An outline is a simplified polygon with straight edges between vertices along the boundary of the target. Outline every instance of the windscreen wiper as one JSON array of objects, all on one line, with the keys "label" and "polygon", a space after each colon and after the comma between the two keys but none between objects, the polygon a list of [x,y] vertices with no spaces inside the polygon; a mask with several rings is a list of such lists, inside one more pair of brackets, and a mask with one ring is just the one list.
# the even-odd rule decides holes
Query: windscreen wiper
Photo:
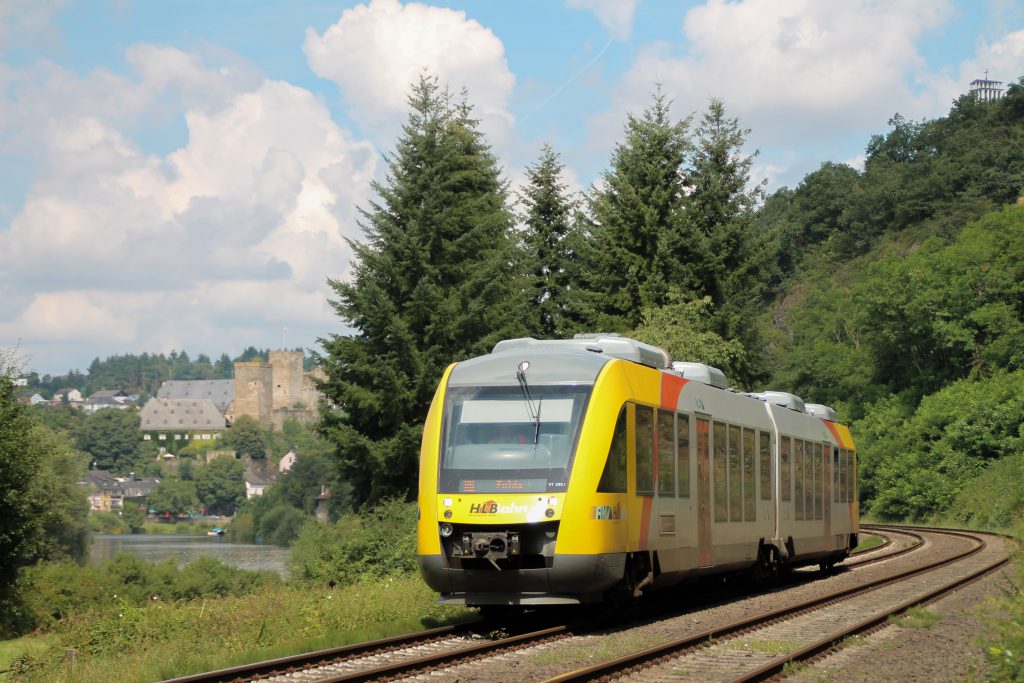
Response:
[{"label": "windscreen wiper", "polygon": [[529,361],[522,361],[517,368],[516,376],[524,396],[524,400],[530,417],[534,424],[534,444],[536,445],[539,441],[540,417],[540,411],[542,399],[535,406],[528,385],[526,378],[526,371],[529,367]]}]

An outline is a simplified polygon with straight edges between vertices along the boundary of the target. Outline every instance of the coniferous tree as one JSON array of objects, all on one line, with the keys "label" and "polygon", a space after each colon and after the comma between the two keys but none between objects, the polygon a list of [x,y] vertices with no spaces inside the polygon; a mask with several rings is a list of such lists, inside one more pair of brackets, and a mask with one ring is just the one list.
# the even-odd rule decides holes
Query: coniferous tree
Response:
[{"label": "coniferous tree", "polygon": [[739,342],[746,352],[733,362],[734,379],[741,386],[750,386],[764,375],[760,350],[763,346],[757,327],[750,322],[758,315],[762,291],[761,283],[772,269],[764,260],[771,252],[754,238],[755,211],[762,196],[764,181],[751,185],[750,170],[757,153],[746,155],[742,149],[750,129],[741,128],[737,119],[727,117],[723,101],[712,99],[697,128],[694,154],[689,172],[690,191],[686,199],[685,215],[694,232],[706,240],[706,253],[701,262],[701,295],[710,296],[715,308],[713,331],[724,339]]},{"label": "coniferous tree", "polygon": [[579,242],[574,217],[578,202],[567,196],[567,185],[561,181],[564,165],[549,145],[544,145],[537,163],[527,168],[526,174],[528,183],[519,194],[526,210],[523,217],[525,228],[521,236],[526,276],[527,297],[531,307],[531,332],[544,337],[566,337],[581,329],[580,313],[574,281],[577,268]]},{"label": "coniferous tree", "polygon": [[319,359],[327,377],[320,386],[335,408],[325,410],[321,431],[334,442],[342,475],[353,487],[353,500],[359,505],[390,496],[411,496],[416,487],[416,471],[423,420],[440,377],[448,363],[487,351],[499,338],[524,334],[523,311],[514,304],[514,256],[506,189],[495,158],[480,133],[464,98],[456,103],[434,78],[423,76],[413,89],[409,100],[411,112],[388,164],[387,181],[373,186],[380,199],[362,212],[365,242],[350,242],[355,256],[351,280],[330,280],[337,298],[331,302],[337,313],[356,332],[319,339],[325,351]]},{"label": "coniferous tree", "polygon": [[683,216],[687,180],[682,172],[690,148],[688,133],[689,119],[673,121],[670,115],[670,104],[660,90],[654,96],[652,105],[639,116],[629,115],[625,131],[625,140],[616,146],[611,159],[611,169],[603,174],[603,186],[595,190],[590,199],[591,245],[588,255],[590,317],[595,328],[604,331],[628,331],[640,323],[642,309],[666,304],[670,285],[686,291],[698,283],[691,265],[700,259],[702,248],[697,235],[691,234]]},{"label": "coniferous tree", "polygon": [[750,230],[756,206],[762,194],[763,182],[750,188],[750,170],[756,153],[744,156],[742,149],[750,130],[741,128],[737,119],[726,117],[724,102],[712,98],[696,132],[696,144],[689,176],[692,190],[686,199],[686,216],[697,232],[706,237],[708,249],[704,273],[703,290],[718,305],[741,290],[750,260]]}]

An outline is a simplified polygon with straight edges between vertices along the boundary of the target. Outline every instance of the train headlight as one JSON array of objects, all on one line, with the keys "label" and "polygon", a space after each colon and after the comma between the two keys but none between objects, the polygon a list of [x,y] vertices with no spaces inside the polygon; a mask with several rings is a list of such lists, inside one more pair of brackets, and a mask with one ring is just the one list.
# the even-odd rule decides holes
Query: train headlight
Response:
[{"label": "train headlight", "polygon": [[452,498],[448,497],[447,497],[443,499],[443,507],[448,508],[452,507],[453,503],[453,502]]},{"label": "train headlight", "polygon": [[445,519],[449,519],[453,516],[452,510],[448,509],[444,511],[443,515]]},{"label": "train headlight", "polygon": [[453,526],[448,523],[442,523],[440,526],[440,535],[445,538],[447,538],[451,536],[453,532]]},{"label": "train headlight", "polygon": [[547,501],[548,505],[552,507],[556,506],[558,501],[557,498],[553,497],[549,497]]},{"label": "train headlight", "polygon": [[554,517],[555,513],[554,509],[550,508],[549,508],[545,510],[545,516],[549,518]]}]

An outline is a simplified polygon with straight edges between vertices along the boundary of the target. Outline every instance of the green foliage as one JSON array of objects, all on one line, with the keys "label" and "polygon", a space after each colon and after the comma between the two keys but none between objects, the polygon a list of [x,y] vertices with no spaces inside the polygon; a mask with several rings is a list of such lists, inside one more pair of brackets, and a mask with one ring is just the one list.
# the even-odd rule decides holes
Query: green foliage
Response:
[{"label": "green foliage", "polygon": [[774,313],[784,335],[775,335],[776,378],[802,396],[824,403],[848,402],[853,418],[864,416],[866,406],[889,394],[900,394],[912,404],[948,383],[962,378],[986,376],[999,368],[1019,369],[1024,359],[1024,297],[1024,206],[1013,206],[989,214],[966,227],[948,246],[933,237],[912,250],[890,251],[844,263],[825,253],[808,258],[813,268]]},{"label": "green foliage", "polygon": [[71,617],[103,612],[109,608],[140,607],[156,601],[190,600],[205,597],[250,595],[261,587],[278,583],[277,576],[270,572],[259,572],[237,569],[212,558],[201,558],[179,569],[172,559],[154,564],[129,553],[120,553],[114,558],[95,567],[63,562],[41,564],[27,571],[18,586],[23,629],[50,628]]},{"label": "green foliage", "polygon": [[[984,470],[987,464],[1024,450],[1024,439],[1019,428],[1024,422],[1024,371],[1010,373],[1002,371],[989,378],[956,382],[922,400],[916,410],[908,418],[890,399],[871,411],[863,432],[870,435],[860,441],[862,495],[871,497],[870,513],[881,517],[922,519],[948,510],[965,485]],[[859,421],[851,428],[859,436],[862,431]]]},{"label": "green foliage", "polygon": [[264,458],[268,450],[269,430],[264,429],[255,417],[243,415],[238,417],[224,435],[224,446],[235,450],[241,455],[253,458]]},{"label": "green foliage", "polygon": [[544,145],[537,163],[526,170],[527,183],[519,195],[525,210],[523,217],[524,229],[521,237],[526,269],[526,293],[534,319],[530,332],[542,337],[563,338],[581,330],[582,311],[575,281],[579,276],[579,252],[583,238],[573,218],[578,202],[567,197],[567,185],[561,181],[564,168],[557,153],[548,145]]},{"label": "green foliage", "polygon": [[76,482],[85,473],[85,463],[82,457],[70,449],[62,438],[34,421],[26,408],[15,401],[15,389],[11,381],[12,367],[10,359],[0,355],[0,633],[12,627],[8,620],[13,617],[10,592],[23,568],[41,560],[68,558],[78,560],[84,557],[88,543],[87,517],[88,507],[85,492]]},{"label": "green foliage", "polygon": [[638,116],[628,115],[624,140],[616,145],[611,158],[611,168],[602,175],[603,186],[589,195],[590,240],[584,253],[587,263],[583,284],[588,293],[588,316],[594,329],[624,333],[640,324],[641,310],[666,304],[670,282],[687,291],[700,288],[700,277],[691,268],[705,259],[705,237],[683,219],[687,186],[683,168],[692,145],[688,137],[689,119],[673,122],[670,112],[670,102],[658,89],[650,106]]},{"label": "green foliage", "polygon": [[154,510],[159,514],[169,513],[173,516],[196,511],[197,506],[197,487],[195,482],[177,479],[164,479],[155,487],[147,499],[147,504],[150,509]]},{"label": "green foliage", "polygon": [[989,529],[1008,528],[1024,519],[1024,452],[1019,452],[1001,459],[991,462],[981,474],[967,483],[957,496],[947,512],[947,519],[958,525]]},{"label": "green foliage", "polygon": [[988,675],[990,680],[999,681],[1024,681],[1024,566],[1018,561],[1016,565],[1016,571],[1011,581],[1007,596],[999,601],[997,608],[989,620],[986,641],[986,656],[991,668]]},{"label": "green foliage", "polygon": [[642,324],[631,334],[634,338],[660,347],[668,351],[673,359],[705,363],[721,369],[729,376],[734,376],[746,361],[746,353],[741,343],[735,340],[726,340],[713,331],[714,322],[713,315],[714,306],[709,297],[684,302],[681,298],[665,306],[645,310]]},{"label": "green foliage", "polygon": [[[245,486],[243,478],[244,467],[241,461],[228,457],[220,457],[194,471],[194,484],[197,498],[206,508],[208,514],[229,515],[233,514],[236,506],[245,499]],[[181,482],[187,484],[191,482]]]},{"label": "green foliage", "polygon": [[512,299],[518,288],[506,190],[496,159],[486,144],[466,101],[457,102],[432,79],[423,75],[409,98],[411,111],[395,153],[389,157],[387,183],[373,186],[380,199],[362,213],[365,242],[351,242],[355,257],[350,279],[329,281],[336,297],[331,305],[354,334],[333,334],[320,342],[325,352],[320,360],[327,377],[320,388],[337,409],[324,409],[322,431],[335,444],[338,463],[359,504],[389,496],[411,497],[414,493],[422,423],[444,368],[454,360],[480,354],[504,337],[521,335],[525,330],[522,302]]},{"label": "green foliage", "polygon": [[306,525],[293,545],[291,559],[291,576],[296,580],[321,584],[332,582],[339,584],[349,584],[365,578],[391,576],[415,571],[416,505],[393,499],[384,501],[358,515],[345,515],[337,523]]},{"label": "green foliage", "polygon": [[306,520],[311,519],[316,510],[316,499],[325,484],[332,492],[332,515],[340,512],[344,502],[344,486],[337,480],[335,471],[326,455],[298,455],[291,469],[280,475],[274,485],[268,488],[262,495],[246,501],[239,510],[231,523],[230,532],[233,538],[250,542],[259,538],[260,542],[282,545],[290,545]]},{"label": "green foliage", "polygon": [[[282,586],[270,575],[247,591],[221,597],[211,594],[190,600],[162,597],[140,601],[126,600],[121,592],[100,594],[101,599],[75,610],[51,626],[47,638],[26,643],[26,655],[17,666],[14,679],[28,683],[48,683],[55,680],[72,680],[87,683],[115,680],[130,683],[160,680],[405,633],[451,621],[473,617],[473,613],[463,608],[436,606],[436,596],[417,576],[394,577],[338,589]],[[67,583],[89,580],[81,574],[68,572],[60,579]],[[64,654],[70,647],[78,652],[73,668]]]},{"label": "green foliage", "polygon": [[265,513],[259,522],[259,534],[262,542],[283,546],[289,546],[298,536],[303,526],[310,518],[292,506],[285,504],[278,504]]},{"label": "green foliage", "polygon": [[88,454],[95,464],[95,468],[109,470],[118,474],[125,474],[136,469],[143,455],[143,441],[140,427],[141,421],[139,414],[133,410],[108,410],[98,411],[87,416],[75,433],[75,438],[78,448]]},{"label": "green foliage", "polygon": [[114,512],[104,511],[93,511],[89,513],[87,521],[88,529],[91,533],[107,535],[116,534],[126,534],[131,533],[131,529],[128,523],[121,516]]}]

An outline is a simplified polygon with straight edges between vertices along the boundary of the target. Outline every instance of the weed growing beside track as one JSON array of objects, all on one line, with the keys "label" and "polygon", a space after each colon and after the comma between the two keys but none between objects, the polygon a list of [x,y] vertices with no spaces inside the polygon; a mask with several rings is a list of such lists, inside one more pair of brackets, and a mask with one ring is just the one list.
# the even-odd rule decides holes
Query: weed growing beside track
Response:
[{"label": "weed growing beside track", "polygon": [[10,680],[29,681],[152,681],[402,633],[475,616],[468,610],[436,606],[436,596],[415,574],[335,588],[264,584],[247,595],[200,598],[183,601],[154,601],[143,605],[112,599],[109,607],[78,613],[56,624],[46,648],[15,663]]}]

